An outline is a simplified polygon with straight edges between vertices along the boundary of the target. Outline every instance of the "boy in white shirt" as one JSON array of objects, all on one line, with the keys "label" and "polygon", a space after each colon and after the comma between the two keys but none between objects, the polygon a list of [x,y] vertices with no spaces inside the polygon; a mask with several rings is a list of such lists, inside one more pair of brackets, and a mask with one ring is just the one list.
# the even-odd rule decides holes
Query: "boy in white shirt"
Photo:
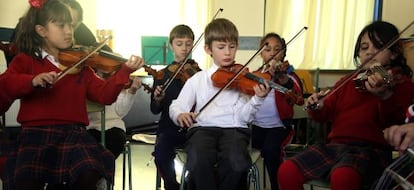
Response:
[{"label": "boy in white shirt", "polygon": [[190,173],[190,182],[193,187],[190,189],[204,189],[208,190],[215,189],[221,190],[246,189],[245,176],[252,163],[249,154],[248,148],[250,137],[250,131],[248,128],[247,123],[251,121],[254,114],[263,102],[264,98],[270,90],[268,84],[254,86],[255,95],[251,97],[236,90],[232,89],[223,90],[202,112],[199,112],[220,89],[214,86],[211,76],[220,68],[233,66],[238,44],[238,31],[234,24],[228,19],[216,19],[209,23],[205,29],[205,51],[213,58],[214,64],[211,68],[199,72],[194,75],[186,82],[177,99],[173,101],[170,107],[170,117],[178,126],[190,128],[187,135],[187,143],[185,149],[187,153],[187,167]]}]

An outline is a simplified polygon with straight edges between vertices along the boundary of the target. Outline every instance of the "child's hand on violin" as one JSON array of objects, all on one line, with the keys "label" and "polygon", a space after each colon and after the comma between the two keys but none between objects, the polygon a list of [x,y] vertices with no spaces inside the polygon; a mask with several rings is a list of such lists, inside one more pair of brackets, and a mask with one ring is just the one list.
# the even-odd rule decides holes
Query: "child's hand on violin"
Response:
[{"label": "child's hand on violin", "polygon": [[264,84],[265,85],[261,84],[260,84],[253,86],[253,90],[254,90],[256,96],[261,97],[266,97],[270,90],[270,86],[269,85],[265,80]]},{"label": "child's hand on violin", "polygon": [[140,77],[134,76],[136,77],[133,77],[131,85],[128,91],[129,93],[133,94],[137,93],[135,92],[142,87],[142,81]]},{"label": "child's hand on violin", "polygon": [[165,96],[165,92],[163,90],[163,86],[161,85],[159,85],[155,88],[154,93],[154,100],[158,102],[162,102],[161,101]]},{"label": "child's hand on violin", "polygon": [[57,74],[55,71],[50,71],[52,72],[45,73],[41,73],[37,75],[33,78],[32,83],[33,87],[42,87],[44,88],[49,86],[53,84],[54,84],[55,81],[58,75]]},{"label": "child's hand on violin", "polygon": [[138,56],[132,55],[129,60],[125,63],[130,69],[135,70],[139,69],[140,68],[144,65],[144,62],[142,58]]},{"label": "child's hand on violin", "polygon": [[312,110],[319,110],[323,108],[323,101],[321,101],[319,100],[327,94],[327,91],[321,91],[317,93],[314,93],[307,98],[305,102],[305,108]]},{"label": "child's hand on violin", "polygon": [[196,114],[192,112],[187,112],[189,113],[182,113],[178,115],[177,120],[180,127],[184,128],[188,128],[192,127],[193,123],[195,123]]},{"label": "child's hand on violin", "polygon": [[366,82],[365,81],[365,86],[367,90],[368,91],[375,95],[379,96],[383,99],[385,99],[389,98],[392,94],[393,93],[391,89],[389,88],[391,84],[387,84],[384,80],[382,75],[376,72],[376,73],[369,75]]}]

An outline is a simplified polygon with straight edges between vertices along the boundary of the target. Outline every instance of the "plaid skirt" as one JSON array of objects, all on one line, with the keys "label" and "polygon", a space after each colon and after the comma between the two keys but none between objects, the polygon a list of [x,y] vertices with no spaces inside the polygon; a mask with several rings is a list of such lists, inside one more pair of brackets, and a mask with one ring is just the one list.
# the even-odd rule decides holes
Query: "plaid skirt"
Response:
[{"label": "plaid skirt", "polygon": [[114,157],[110,151],[106,149],[87,133],[85,127],[77,125],[65,125],[61,126],[53,126],[31,127],[22,128],[19,138],[16,142],[11,145],[6,146],[4,150],[7,157],[6,173],[3,181],[5,189],[14,189],[14,184],[17,180],[21,181],[27,179],[36,179],[42,182],[52,184],[65,184],[70,185],[74,183],[83,172],[90,170],[96,171],[110,182],[113,183],[115,162]]},{"label": "plaid skirt", "polygon": [[358,171],[362,178],[363,185],[369,186],[378,178],[379,178],[382,172],[391,161],[391,151],[390,147],[369,145],[365,143],[356,143],[354,144],[316,144],[311,146],[306,150],[292,157],[291,159],[303,173],[306,179],[324,179],[328,181],[332,170],[339,167],[350,167]]}]

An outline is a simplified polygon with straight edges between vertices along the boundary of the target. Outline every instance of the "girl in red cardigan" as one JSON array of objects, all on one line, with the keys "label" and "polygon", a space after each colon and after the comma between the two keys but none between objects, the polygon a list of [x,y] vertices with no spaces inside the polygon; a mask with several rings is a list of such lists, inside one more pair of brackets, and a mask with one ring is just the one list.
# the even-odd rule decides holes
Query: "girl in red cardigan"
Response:
[{"label": "girl in red cardigan", "polygon": [[[314,105],[316,109],[311,109],[307,112],[311,118],[319,122],[331,122],[331,131],[328,136],[328,143],[316,144],[311,146],[306,150],[286,161],[280,167],[278,173],[278,180],[281,190],[292,190],[303,189],[303,185],[307,180],[318,179],[330,180],[331,190],[354,190],[370,186],[375,179],[379,177],[382,171],[391,161],[391,148],[383,136],[383,129],[393,124],[403,124],[405,117],[405,111],[414,98],[414,85],[411,79],[411,70],[407,65],[398,42],[379,53],[379,50],[400,35],[395,26],[387,22],[377,21],[368,25],[361,31],[356,44],[354,58],[360,60],[364,69],[370,69],[374,63],[380,63],[395,80],[387,85],[379,73],[370,74],[366,81],[362,81],[362,86],[365,90],[357,89],[353,80],[347,81],[331,95],[321,98],[321,93],[312,94],[305,102],[305,106]],[[343,77],[337,84],[343,82]]]},{"label": "girl in red cardigan", "polygon": [[[274,82],[283,86],[299,96],[298,101],[292,101],[279,91],[273,90],[265,97],[265,102],[255,114],[255,118],[252,122],[252,147],[261,150],[261,156],[263,157],[269,176],[276,176],[279,166],[283,160],[284,152],[284,148],[292,139],[294,132],[292,124],[293,112],[293,108],[294,104],[303,105],[302,90],[302,84],[298,76],[294,73],[293,68],[288,62],[284,60],[286,53],[286,45],[285,40],[275,33],[269,33],[262,38],[260,45],[268,44],[261,53],[264,62],[269,63],[270,67],[267,72],[271,75]],[[278,190],[277,177],[272,177],[270,180],[272,190]],[[259,70],[265,71],[262,67]]]},{"label": "girl in red cardigan", "polygon": [[103,177],[113,183],[114,167],[114,159],[112,154],[87,133],[85,127],[88,123],[88,117],[86,107],[86,99],[106,105],[113,103],[120,92],[129,81],[129,75],[144,64],[140,57],[133,56],[111,77],[105,81],[98,78],[94,73],[92,69],[86,66],[76,74],[68,74],[56,82],[60,70],[59,55],[62,49],[69,48],[72,44],[73,33],[71,13],[67,6],[58,0],[30,0],[31,7],[21,21],[21,26],[18,30],[16,43],[20,52],[12,61],[4,75],[0,78],[3,92],[7,99],[20,99],[21,105],[17,119],[22,127],[16,146],[5,151],[7,155],[6,173],[4,183],[5,189],[43,189],[44,185],[50,186],[63,184],[70,189],[96,189],[96,182]]}]

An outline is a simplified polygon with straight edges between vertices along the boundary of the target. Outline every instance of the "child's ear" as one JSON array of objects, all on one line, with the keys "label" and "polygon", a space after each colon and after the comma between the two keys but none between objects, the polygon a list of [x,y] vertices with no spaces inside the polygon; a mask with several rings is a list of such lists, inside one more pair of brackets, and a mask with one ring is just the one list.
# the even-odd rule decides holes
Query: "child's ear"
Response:
[{"label": "child's ear", "polygon": [[205,45],[204,48],[205,52],[209,55],[211,56],[212,54],[212,52],[209,46],[210,45]]},{"label": "child's ear", "polygon": [[45,36],[46,38],[46,30],[44,26],[39,25],[35,25],[35,29],[36,33],[39,33],[37,34],[44,38]]}]

